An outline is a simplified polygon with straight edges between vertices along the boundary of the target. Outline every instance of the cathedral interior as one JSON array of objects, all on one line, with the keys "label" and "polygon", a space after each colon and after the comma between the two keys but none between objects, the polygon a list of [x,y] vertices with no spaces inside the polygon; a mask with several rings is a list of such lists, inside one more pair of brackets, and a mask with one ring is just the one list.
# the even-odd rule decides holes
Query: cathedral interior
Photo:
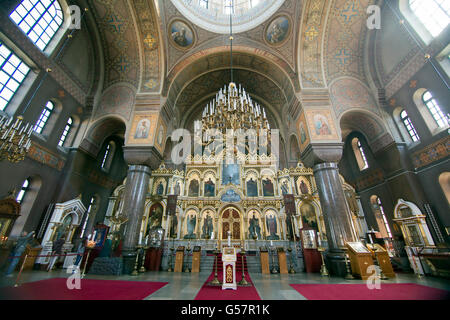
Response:
[{"label": "cathedral interior", "polygon": [[[303,285],[362,285],[370,278],[392,285],[394,299],[447,299],[450,291],[450,90],[450,0],[0,0],[0,298],[36,298],[36,290],[44,291],[48,283],[78,272],[87,287],[90,281],[128,280],[161,285],[138,296],[119,296],[123,299],[201,299],[207,296],[258,299],[331,299],[345,291],[316,294]],[[225,267],[226,249],[235,248],[234,275]],[[227,282],[230,275],[238,290],[222,290],[216,283]],[[415,286],[406,295],[400,285]],[[373,292],[360,291],[361,295],[376,299]],[[430,295],[413,296],[416,290]],[[22,292],[14,295],[14,284]]]}]

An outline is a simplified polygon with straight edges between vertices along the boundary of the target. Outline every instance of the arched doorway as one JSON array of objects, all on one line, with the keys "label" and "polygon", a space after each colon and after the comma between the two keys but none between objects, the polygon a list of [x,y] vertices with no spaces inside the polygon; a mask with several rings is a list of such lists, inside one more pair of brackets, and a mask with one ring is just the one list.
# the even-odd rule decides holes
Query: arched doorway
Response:
[{"label": "arched doorway", "polygon": [[221,218],[221,234],[220,238],[223,240],[228,240],[228,231],[231,231],[231,240],[240,240],[242,235],[241,226],[242,226],[241,219],[241,215],[237,208],[233,207],[227,207],[222,211]]}]

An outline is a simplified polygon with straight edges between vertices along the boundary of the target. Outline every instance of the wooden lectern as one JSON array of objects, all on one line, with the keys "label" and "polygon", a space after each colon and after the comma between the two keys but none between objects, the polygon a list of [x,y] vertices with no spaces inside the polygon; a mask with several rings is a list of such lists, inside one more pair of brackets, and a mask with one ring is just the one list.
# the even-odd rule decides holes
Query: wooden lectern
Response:
[{"label": "wooden lectern", "polygon": [[362,280],[367,280],[372,274],[367,274],[367,268],[373,264],[372,253],[360,242],[347,242],[346,245],[348,249],[351,265],[352,274],[356,274],[360,276]]},{"label": "wooden lectern", "polygon": [[384,248],[379,244],[367,244],[368,249],[372,252],[372,257],[378,261],[378,265],[379,265],[382,271],[387,277],[392,278],[396,276],[391,263],[390,258],[386,249]]},{"label": "wooden lectern", "polygon": [[280,274],[288,274],[286,255],[286,254],[283,247],[278,247],[277,250],[279,266],[280,270]]},{"label": "wooden lectern", "polygon": [[222,252],[223,270],[223,279],[222,290],[229,289],[237,290],[236,277],[236,268],[235,264],[237,259],[236,254],[236,249],[233,247],[224,247]]},{"label": "wooden lectern", "polygon": [[260,256],[261,270],[262,274],[270,274],[269,261],[268,251],[267,247],[260,247]]},{"label": "wooden lectern", "polygon": [[200,272],[201,251],[201,247],[199,246],[194,246],[192,260],[192,267],[191,272],[196,273]]},{"label": "wooden lectern", "polygon": [[175,264],[174,272],[183,272],[184,253],[185,246],[179,246],[176,251]]}]

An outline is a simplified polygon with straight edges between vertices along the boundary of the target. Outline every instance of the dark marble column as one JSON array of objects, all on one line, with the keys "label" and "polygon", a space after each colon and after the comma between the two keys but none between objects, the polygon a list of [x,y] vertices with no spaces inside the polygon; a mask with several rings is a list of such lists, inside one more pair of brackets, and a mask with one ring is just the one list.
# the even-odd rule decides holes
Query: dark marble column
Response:
[{"label": "dark marble column", "polygon": [[147,195],[151,171],[150,167],[143,165],[130,165],[129,167],[124,194],[124,213],[128,218],[125,228],[122,253],[124,265],[123,273],[128,274],[132,272],[134,266],[136,255],[136,246],[138,245],[139,235],[142,219],[144,212],[146,195]]},{"label": "dark marble column", "polygon": [[350,218],[348,205],[346,201],[339,175],[337,163],[333,162],[326,162],[314,165],[314,175],[318,190],[326,229],[329,251],[327,256],[329,261],[331,272],[336,275],[344,276],[346,272],[344,260],[344,252],[342,249],[346,242],[356,241],[355,235]]}]

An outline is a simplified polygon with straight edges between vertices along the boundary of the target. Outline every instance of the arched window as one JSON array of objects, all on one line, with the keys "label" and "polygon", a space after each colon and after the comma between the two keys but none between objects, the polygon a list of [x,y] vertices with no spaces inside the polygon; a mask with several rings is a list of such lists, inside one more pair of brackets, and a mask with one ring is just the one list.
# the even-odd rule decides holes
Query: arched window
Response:
[{"label": "arched window", "polygon": [[450,5],[448,0],[409,0],[409,5],[411,10],[430,33],[433,37],[437,37],[447,26],[450,22]]},{"label": "arched window", "polygon": [[200,7],[207,9],[208,9],[209,5],[209,0],[199,0],[199,3]]},{"label": "arched window", "polygon": [[43,131],[54,109],[54,104],[50,101],[48,101],[46,105],[42,111],[40,116],[38,120],[35,125],[33,130],[37,133],[41,134]]},{"label": "arched window", "polygon": [[71,131],[73,124],[73,120],[71,116],[68,120],[62,135],[58,144],[61,148],[63,146],[70,131]]},{"label": "arched window", "polygon": [[413,141],[415,142],[420,140],[420,138],[417,133],[406,111],[404,109],[400,114],[400,118],[408,132]]},{"label": "arched window", "polygon": [[23,0],[14,10],[10,15],[10,17],[33,42],[37,47],[43,51],[61,26],[63,21],[63,15],[60,4],[57,0]]},{"label": "arched window", "polygon": [[20,59],[0,40],[0,110],[4,110],[20,86],[27,75],[30,69],[24,62]]},{"label": "arched window", "polygon": [[16,198],[16,201],[20,204],[22,204],[23,198],[24,200],[25,194],[29,191],[30,185],[30,180],[28,179],[26,179],[23,184],[19,193],[18,194]]},{"label": "arched window", "polygon": [[375,216],[379,229],[380,232],[383,238],[392,238],[392,235],[391,230],[380,199],[379,197],[374,195],[370,199]]},{"label": "arched window", "polygon": [[92,196],[94,197],[91,197],[90,202],[85,215],[85,218],[80,236],[80,238],[83,238],[87,224],[92,215],[95,214],[97,207],[97,200],[96,196]]},{"label": "arched window", "polygon": [[352,146],[354,154],[358,164],[359,168],[361,171],[366,169],[369,168],[369,167],[365,153],[361,143],[359,139],[355,137],[352,141]]},{"label": "arched window", "polygon": [[115,145],[114,141],[110,141],[106,147],[104,155],[103,155],[101,167],[103,170],[108,171],[110,167],[111,166],[115,151]]},{"label": "arched window", "polygon": [[439,127],[445,127],[448,125],[448,121],[446,116],[443,113],[439,105],[430,92],[431,91],[426,91],[423,95],[422,97],[423,101],[427,107],[436,122]]}]

